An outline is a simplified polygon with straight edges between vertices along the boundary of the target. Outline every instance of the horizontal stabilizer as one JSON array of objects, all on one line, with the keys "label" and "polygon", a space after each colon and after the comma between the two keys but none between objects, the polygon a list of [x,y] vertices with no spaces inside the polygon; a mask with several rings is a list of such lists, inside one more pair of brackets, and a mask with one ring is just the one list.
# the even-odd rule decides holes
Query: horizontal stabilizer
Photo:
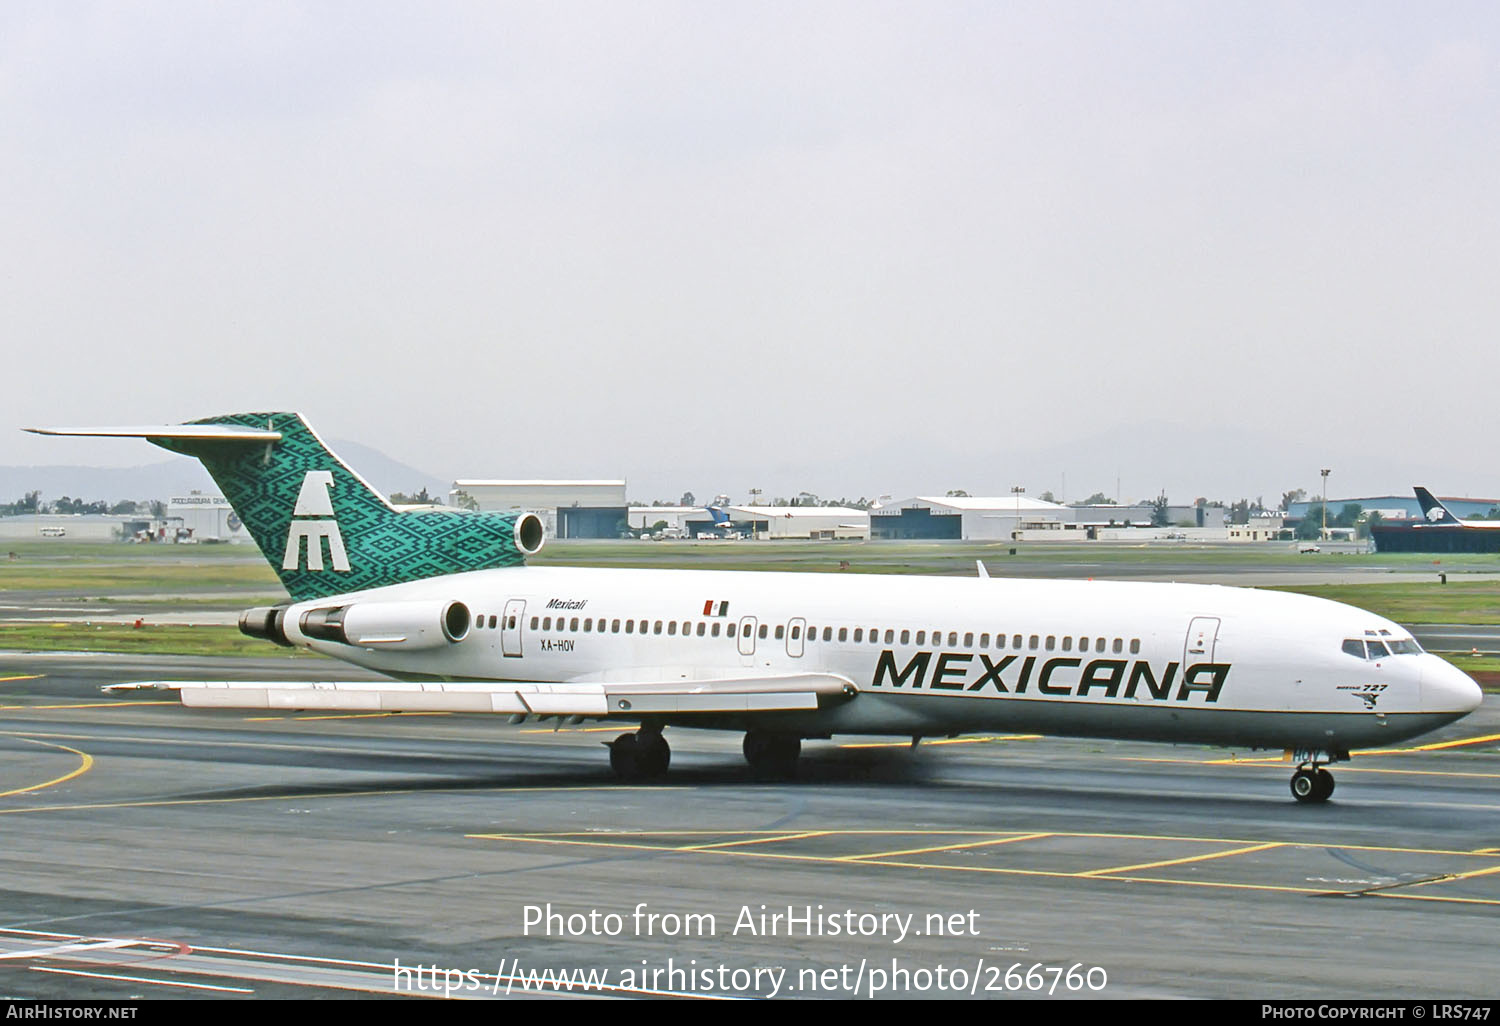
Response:
[{"label": "horizontal stabilizer", "polygon": [[495,682],[167,681],[143,681],[109,686],[106,690],[157,689],[178,690],[184,706],[270,710],[335,710],[340,711],[494,713],[529,716],[618,717],[636,719],[643,715],[666,715],[817,710],[821,701],[848,699],[858,693],[851,680],[831,674],[798,674],[731,679],[584,683]]},{"label": "horizontal stabilizer", "polygon": [[273,443],[281,440],[282,433],[277,431],[224,425],[179,424],[173,425],[76,428],[25,428],[29,432],[43,435],[70,436],[169,439],[198,441],[247,442]]}]

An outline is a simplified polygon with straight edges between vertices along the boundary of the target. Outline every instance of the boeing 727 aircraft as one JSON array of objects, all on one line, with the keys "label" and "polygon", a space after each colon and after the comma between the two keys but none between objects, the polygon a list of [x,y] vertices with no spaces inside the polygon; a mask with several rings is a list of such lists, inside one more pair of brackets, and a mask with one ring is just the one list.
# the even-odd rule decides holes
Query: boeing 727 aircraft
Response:
[{"label": "boeing 727 aircraft", "polygon": [[1325,802],[1335,786],[1326,766],[1362,746],[1385,746],[1453,722],[1480,705],[1480,689],[1468,676],[1420,648],[1407,630],[1384,618],[1332,601],[1254,590],[1186,584],[740,572],[550,568],[523,565],[543,545],[542,525],[534,515],[396,508],[333,455],[298,413],[226,415],[174,426],[32,430],[47,434],[137,437],[202,460],[284,583],[292,601],[243,613],[241,631],[283,645],[298,646],[382,672],[390,682],[155,681],[122,686],[176,688],[184,705],[241,709],[415,711],[504,714],[512,720],[619,720],[636,726],[610,743],[610,763],[623,779],[662,775],[671,759],[664,728],[693,727],[744,732],[744,756],[758,773],[792,773],[804,739],[848,735],[948,736],[997,730],[1286,750],[1297,764],[1290,788],[1299,802]]}]

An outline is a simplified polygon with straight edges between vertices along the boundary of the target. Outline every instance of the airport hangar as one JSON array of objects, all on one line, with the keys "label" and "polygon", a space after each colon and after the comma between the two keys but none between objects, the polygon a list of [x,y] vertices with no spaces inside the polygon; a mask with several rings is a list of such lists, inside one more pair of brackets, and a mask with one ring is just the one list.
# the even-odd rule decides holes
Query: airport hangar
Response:
[{"label": "airport hangar", "polygon": [[[871,537],[870,512],[856,508],[835,506],[729,506],[721,507],[728,520],[728,533],[760,539],[867,540]],[[720,536],[725,529],[715,521],[706,508],[697,506],[630,507],[631,528],[648,530],[660,523],[688,538]]]},{"label": "airport hangar", "polygon": [[449,504],[464,507],[466,495],[481,511],[532,512],[543,520],[547,537],[557,539],[618,538],[625,532],[628,519],[625,479],[567,480],[467,479],[453,481]]},{"label": "airport hangar", "polygon": [[1150,505],[1123,506],[1113,505],[1069,506],[1017,494],[999,497],[948,496],[942,497],[921,496],[889,502],[870,512],[871,536],[877,539],[1019,540],[1027,532],[1077,532],[1080,538],[1094,538],[1101,528],[1151,527],[1153,511]]}]

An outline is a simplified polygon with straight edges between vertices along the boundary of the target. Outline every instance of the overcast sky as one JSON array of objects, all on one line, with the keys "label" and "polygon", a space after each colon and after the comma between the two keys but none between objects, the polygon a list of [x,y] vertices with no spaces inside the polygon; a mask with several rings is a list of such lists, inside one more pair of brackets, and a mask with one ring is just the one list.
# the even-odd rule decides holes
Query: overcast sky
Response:
[{"label": "overcast sky", "polygon": [[898,3],[196,3],[13,1],[0,5],[0,324],[4,347],[0,463],[132,464],[160,457],[141,443],[35,439],[14,429],[35,424],[174,422],[219,412],[298,408],[326,435],[355,439],[442,476],[628,477],[632,498],[816,490],[828,496],[1059,489],[1076,498],[1097,491],[1227,499],[1318,485],[1317,468],[1334,467],[1333,495],[1430,485],[1442,493],[1500,496],[1494,410],[1500,357],[1500,4],[1476,3]]}]

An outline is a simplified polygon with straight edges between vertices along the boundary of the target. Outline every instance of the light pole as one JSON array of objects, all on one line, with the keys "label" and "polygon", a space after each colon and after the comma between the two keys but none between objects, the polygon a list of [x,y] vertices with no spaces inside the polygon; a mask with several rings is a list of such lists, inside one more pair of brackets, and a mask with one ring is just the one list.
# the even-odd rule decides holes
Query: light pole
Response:
[{"label": "light pole", "polygon": [[1327,480],[1332,470],[1325,468],[1320,471],[1322,479],[1322,525],[1321,538],[1327,541],[1327,507],[1328,497]]}]

